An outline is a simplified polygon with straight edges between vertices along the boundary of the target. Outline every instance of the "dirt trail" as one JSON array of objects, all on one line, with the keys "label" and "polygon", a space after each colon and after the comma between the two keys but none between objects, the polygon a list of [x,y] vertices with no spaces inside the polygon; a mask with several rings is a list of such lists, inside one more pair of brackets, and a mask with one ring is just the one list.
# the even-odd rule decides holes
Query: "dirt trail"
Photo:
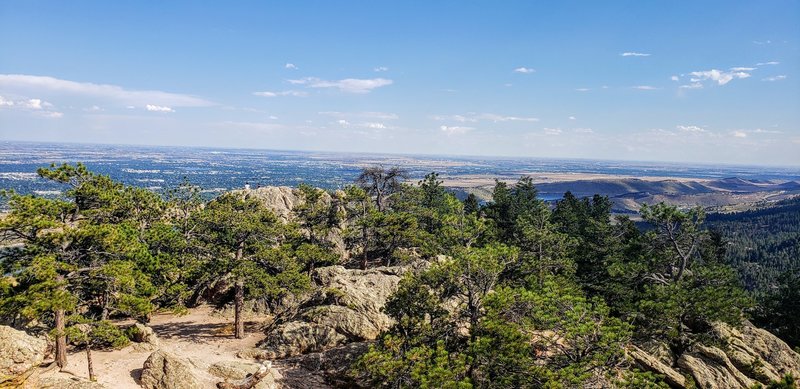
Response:
[{"label": "dirt trail", "polygon": [[[192,310],[186,315],[163,314],[155,315],[149,324],[160,339],[162,349],[187,359],[197,365],[202,365],[201,370],[206,366],[220,361],[237,359],[236,354],[240,350],[253,347],[265,336],[259,329],[261,321],[257,320],[247,322],[247,331],[245,339],[234,339],[232,335],[232,320],[214,315],[211,307],[204,306]],[[140,389],[138,381],[143,363],[153,351],[139,351],[132,345],[120,350],[108,351],[93,351],[94,368],[98,382],[110,388],[119,389]],[[88,373],[85,352],[78,352],[69,354],[67,370],[77,376],[88,378]],[[220,380],[209,376],[199,378],[211,384]]]}]

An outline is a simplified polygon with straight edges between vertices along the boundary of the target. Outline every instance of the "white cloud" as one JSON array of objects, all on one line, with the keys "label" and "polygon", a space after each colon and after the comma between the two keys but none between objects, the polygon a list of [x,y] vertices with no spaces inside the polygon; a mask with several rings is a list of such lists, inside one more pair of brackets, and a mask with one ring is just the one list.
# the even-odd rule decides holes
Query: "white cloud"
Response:
[{"label": "white cloud", "polygon": [[784,80],[788,77],[785,75],[778,75],[776,76],[768,77],[761,80],[766,81],[771,81],[769,82],[776,81]]},{"label": "white cloud", "polygon": [[674,75],[669,78],[673,81],[679,81],[679,77],[675,75]]},{"label": "white cloud", "polygon": [[623,52],[625,53],[621,53],[620,56],[627,57],[647,57],[652,55],[648,53],[630,52]]},{"label": "white cloud", "polygon": [[768,40],[764,41],[754,41],[752,42],[758,45],[762,45],[771,44],[772,42],[771,40]]},{"label": "white cloud", "polygon": [[167,106],[163,106],[151,104],[147,104],[146,106],[146,110],[148,111],[155,112],[175,112],[173,108]]},{"label": "white cloud", "polygon": [[465,133],[470,131],[474,129],[473,127],[457,126],[450,126],[442,125],[441,127],[440,125],[440,130],[448,135],[464,134]]},{"label": "white cloud", "polygon": [[732,135],[737,138],[745,138],[747,137],[747,133],[744,131],[740,130],[736,130],[732,132]]},{"label": "white cloud", "polygon": [[59,118],[63,117],[63,113],[62,112],[50,111],[46,111],[48,112],[44,112],[40,113],[40,115],[48,118]]},{"label": "white cloud", "polygon": [[341,119],[337,121],[338,124],[344,127],[346,127],[350,125],[350,122],[346,120],[342,119]]},{"label": "white cloud", "polygon": [[363,127],[369,128],[372,129],[384,129],[388,128],[382,123],[376,122],[365,122],[367,123],[363,123]]},{"label": "white cloud", "polygon": [[523,67],[519,67],[517,68],[516,68],[512,71],[519,73],[527,74],[536,72],[536,70],[532,68]]},{"label": "white cloud", "polygon": [[385,120],[395,120],[399,118],[398,114],[393,113],[379,112],[372,112],[368,111],[364,112],[350,112],[328,111],[317,112],[319,115],[323,115],[338,118],[355,118],[362,119]]},{"label": "white cloud", "polygon": [[100,107],[96,105],[94,105],[90,107],[84,109],[84,111],[89,112],[97,112],[102,111],[104,110]]},{"label": "white cloud", "polygon": [[540,119],[533,117],[527,117],[509,116],[490,113],[483,113],[479,114],[471,112],[463,115],[441,115],[433,116],[433,120],[444,121],[470,122],[472,123],[480,121],[505,122],[536,122]]},{"label": "white cloud", "polygon": [[777,61],[770,61],[768,62],[757,63],[756,66],[773,65],[777,65],[781,63]]},{"label": "white cloud", "polygon": [[703,88],[703,85],[701,83],[697,82],[694,83],[682,85],[679,87],[682,89],[699,89]]},{"label": "white cloud", "polygon": [[381,78],[367,79],[355,79],[351,78],[332,81],[324,80],[314,77],[307,77],[302,79],[294,79],[288,80],[289,83],[297,85],[305,85],[312,88],[336,88],[343,92],[361,94],[368,93],[373,89],[393,84],[393,80]]},{"label": "white cloud", "polygon": [[135,104],[139,105],[152,104],[183,107],[197,107],[214,105],[209,101],[195,96],[152,90],[128,90],[116,85],[69,81],[47,76],[39,76],[16,74],[0,74],[0,86],[6,89],[15,90],[35,91],[39,94],[50,93],[64,93],[95,97],[118,100],[128,104]]},{"label": "white cloud", "polygon": [[308,95],[307,92],[291,90],[283,91],[275,92],[269,91],[253,92],[253,95],[264,97],[290,96],[297,97],[303,97]]},{"label": "white cloud", "polygon": [[374,72],[385,72],[389,70],[389,68],[384,66],[381,66],[373,68]]},{"label": "white cloud", "polygon": [[750,77],[750,73],[743,71],[722,71],[715,69],[704,71],[697,71],[689,73],[692,77],[689,81],[695,83],[707,80],[711,80],[716,82],[720,85],[724,85],[734,79],[742,79]]},{"label": "white cloud", "polygon": [[18,102],[18,106],[25,108],[36,110],[41,110],[42,108],[42,100],[40,99],[29,99],[24,101]]},{"label": "white cloud", "polygon": [[559,128],[544,128],[544,133],[547,135],[560,135],[563,131]]},{"label": "white cloud", "polygon": [[590,91],[592,89],[588,88],[576,88],[575,91],[584,92]]},{"label": "white cloud", "polygon": [[695,133],[703,133],[707,131],[703,128],[698,126],[692,125],[679,125],[675,127],[682,132]]},{"label": "white cloud", "polygon": [[574,116],[569,116],[568,119],[571,120],[576,120],[576,117]]},{"label": "white cloud", "polygon": [[736,72],[747,72],[752,71],[757,69],[754,67],[733,67],[729,70]]},{"label": "white cloud", "polygon": [[641,86],[636,86],[632,87],[633,89],[642,90],[655,90],[660,89],[655,87],[647,85],[639,85]]},{"label": "white cloud", "polygon": [[298,67],[292,63],[286,63],[284,67],[286,68],[284,69],[290,69],[294,70],[298,69]]},{"label": "white cloud", "polygon": [[593,129],[589,128],[577,128],[572,131],[576,133],[587,134],[592,134],[594,133]]},{"label": "white cloud", "polygon": [[0,96],[0,107],[7,106],[14,106],[14,101],[5,99],[3,96]]}]

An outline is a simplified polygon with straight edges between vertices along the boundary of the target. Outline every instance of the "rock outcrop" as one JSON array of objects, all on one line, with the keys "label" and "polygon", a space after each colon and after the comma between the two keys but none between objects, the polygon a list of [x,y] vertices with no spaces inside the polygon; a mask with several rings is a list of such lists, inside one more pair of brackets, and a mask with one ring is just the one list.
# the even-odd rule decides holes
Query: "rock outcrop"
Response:
[{"label": "rock outcrop", "polygon": [[392,325],[392,320],[381,310],[390,296],[395,291],[402,276],[409,269],[405,267],[384,267],[365,270],[347,269],[341,266],[332,266],[315,270],[313,278],[317,291],[294,317],[271,331],[261,345],[264,351],[260,356],[264,359],[279,359],[307,353],[323,351],[346,343],[373,340]]},{"label": "rock outcrop", "polygon": [[[695,345],[681,355],[672,363],[656,356],[634,345],[629,346],[628,355],[639,368],[664,376],[664,380],[673,388],[685,388],[691,386],[689,381],[694,381],[698,387],[713,389],[746,389],[761,384],[765,385],[782,379],[787,373],[800,378],[800,354],[792,350],[786,343],[767,331],[755,327],[746,321],[743,326],[738,329],[722,323],[713,324],[712,334],[723,343],[719,347],[700,344]],[[692,377],[688,381],[685,376]]]},{"label": "rock outcrop", "polygon": [[298,205],[302,203],[302,199],[295,189],[287,186],[268,186],[251,189],[245,189],[233,192],[240,192],[244,194],[258,199],[270,209],[273,213],[284,221],[289,221],[292,217],[292,210]]},{"label": "rock outcrop", "polygon": [[46,340],[31,336],[22,331],[19,331],[7,326],[0,326],[0,386],[13,386],[21,383],[43,362],[47,348],[47,344]]},{"label": "rock outcrop", "polygon": [[672,387],[682,388],[686,387],[686,379],[682,374],[656,357],[649,353],[634,345],[630,345],[627,351],[627,353],[636,365],[646,371],[649,371],[664,377],[665,382]]},{"label": "rock outcrop", "polygon": [[161,350],[153,352],[144,363],[140,380],[141,386],[146,389],[200,389],[203,387],[195,375],[189,363],[172,354]]},{"label": "rock outcrop", "polygon": [[368,350],[369,342],[355,342],[320,352],[306,354],[278,361],[276,365],[281,369],[282,377],[278,382],[286,388],[307,388],[311,387],[320,389],[325,388],[350,387],[366,387],[351,381],[351,377],[348,376],[348,371],[357,358]]}]

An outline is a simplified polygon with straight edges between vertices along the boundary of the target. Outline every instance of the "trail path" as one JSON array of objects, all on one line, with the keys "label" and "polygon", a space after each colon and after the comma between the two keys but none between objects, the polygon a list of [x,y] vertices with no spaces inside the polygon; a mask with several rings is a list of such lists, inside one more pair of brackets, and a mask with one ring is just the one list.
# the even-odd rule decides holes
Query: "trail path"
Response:
[{"label": "trail path", "polygon": [[[243,349],[254,347],[264,336],[259,328],[262,320],[256,320],[247,322],[245,339],[234,339],[232,335],[232,320],[214,315],[212,307],[204,306],[190,310],[187,315],[161,314],[155,315],[148,325],[153,328],[160,340],[162,349],[205,366],[224,360],[237,360],[236,353]],[[120,350],[108,351],[93,351],[94,369],[99,383],[113,389],[140,389],[138,382],[143,364],[152,351],[141,351],[132,345]],[[66,370],[80,377],[88,378],[88,372],[85,352],[70,353]],[[212,385],[220,380],[208,375],[197,377]],[[206,370],[200,367],[199,371]]]}]

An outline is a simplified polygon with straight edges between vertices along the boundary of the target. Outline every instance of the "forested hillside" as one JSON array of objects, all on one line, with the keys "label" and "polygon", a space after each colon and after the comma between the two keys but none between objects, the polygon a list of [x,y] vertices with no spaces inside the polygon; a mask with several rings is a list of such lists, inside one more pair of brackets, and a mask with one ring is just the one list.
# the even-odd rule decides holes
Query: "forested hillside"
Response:
[{"label": "forested hillside", "polygon": [[706,223],[725,243],[725,260],[737,270],[744,285],[760,302],[753,312],[755,321],[780,335],[791,344],[800,345],[800,332],[798,323],[800,319],[800,196],[750,211],[724,214],[710,214]]},{"label": "forested hillside", "polygon": [[[185,311],[205,301],[234,306],[233,338],[245,336],[244,311],[249,302],[263,303],[274,316],[264,330],[261,358],[275,359],[360,342],[367,345],[335,379],[355,387],[420,388],[694,387],[729,382],[741,387],[794,382],[784,375],[800,372],[800,357],[774,337],[743,326],[747,311],[767,312],[788,300],[776,298],[757,307],[741,285],[734,269],[726,263],[724,241],[707,231],[702,209],[683,211],[664,204],[642,207],[641,216],[650,227],[644,232],[626,217],[611,218],[611,202],[605,197],[578,198],[567,192],[553,209],[540,199],[530,178],[524,177],[512,185],[497,181],[491,202],[481,205],[472,195],[461,201],[446,190],[434,172],[417,183],[408,183],[403,169],[366,168],[344,191],[328,192],[305,185],[289,190],[297,201],[272,198],[274,192],[247,190],[228,192],[206,203],[198,197],[199,189],[186,183],[163,198],[147,190],[123,185],[78,164],[39,169],[38,175],[67,187],[64,198],[51,199],[7,193],[11,210],[0,222],[0,233],[7,244],[0,258],[0,320],[9,325],[52,337],[57,366],[65,367],[68,350],[92,350],[124,347],[136,335],[119,321],[128,318],[146,324],[156,311]],[[342,281],[331,283],[324,275],[343,272],[353,268],[352,277],[401,276],[383,303],[353,299]],[[728,348],[725,341],[738,332],[740,338],[769,339],[777,359],[754,349],[738,350],[726,373],[708,374]],[[768,322],[790,339],[798,325],[784,319],[781,326]],[[278,212],[266,204],[278,202],[287,212]],[[376,326],[374,316],[384,314],[387,319]],[[329,265],[341,265],[340,270],[321,271]]]}]

